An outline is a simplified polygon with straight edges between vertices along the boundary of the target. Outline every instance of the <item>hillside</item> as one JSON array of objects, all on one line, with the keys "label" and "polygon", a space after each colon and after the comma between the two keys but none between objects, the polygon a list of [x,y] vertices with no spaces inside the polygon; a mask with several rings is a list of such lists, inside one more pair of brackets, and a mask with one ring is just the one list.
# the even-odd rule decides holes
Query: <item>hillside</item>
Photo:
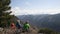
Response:
[{"label": "hillside", "polygon": [[[20,31],[19,34],[37,34],[38,33],[38,29],[33,26],[30,26],[30,28],[29,28],[29,32],[22,32],[23,31],[23,29],[20,30],[20,29],[17,29],[17,28],[13,29],[11,27],[8,27],[8,28],[6,27],[5,28],[0,27],[0,34],[15,34],[18,33],[18,31]],[[17,20],[19,20],[16,16],[13,16],[13,18],[11,18],[11,21],[14,21],[16,24]],[[22,24],[23,21],[19,24],[24,25]],[[19,30],[17,31],[17,30]],[[21,20],[20,20],[21,21]]]},{"label": "hillside", "polygon": [[24,21],[28,20],[30,23],[31,24],[34,26],[38,27],[39,28],[49,28],[55,31],[59,31],[60,33],[60,14],[51,15],[45,14],[47,15],[44,14],[42,15],[25,15],[17,16],[20,20]]}]

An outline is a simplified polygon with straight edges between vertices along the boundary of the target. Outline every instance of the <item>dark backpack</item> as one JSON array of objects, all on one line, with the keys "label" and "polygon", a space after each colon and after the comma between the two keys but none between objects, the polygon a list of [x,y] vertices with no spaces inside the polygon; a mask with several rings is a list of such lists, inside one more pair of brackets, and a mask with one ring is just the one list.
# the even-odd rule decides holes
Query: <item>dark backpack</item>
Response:
[{"label": "dark backpack", "polygon": [[19,30],[21,27],[19,23],[17,21],[16,26]]}]

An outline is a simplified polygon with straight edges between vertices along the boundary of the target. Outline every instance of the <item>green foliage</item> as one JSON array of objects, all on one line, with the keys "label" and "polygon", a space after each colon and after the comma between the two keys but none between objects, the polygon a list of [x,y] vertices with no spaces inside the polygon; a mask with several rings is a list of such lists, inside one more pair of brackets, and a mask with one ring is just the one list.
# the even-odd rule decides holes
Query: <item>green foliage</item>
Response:
[{"label": "green foliage", "polygon": [[50,29],[44,28],[45,29],[41,29],[37,32],[39,33],[50,34],[57,34],[57,33]]},{"label": "green foliage", "polygon": [[5,27],[7,25],[8,21],[9,20],[10,20],[12,16],[10,15],[11,11],[8,12],[9,9],[10,11],[11,7],[9,5],[11,2],[11,0],[0,0],[0,27]]}]

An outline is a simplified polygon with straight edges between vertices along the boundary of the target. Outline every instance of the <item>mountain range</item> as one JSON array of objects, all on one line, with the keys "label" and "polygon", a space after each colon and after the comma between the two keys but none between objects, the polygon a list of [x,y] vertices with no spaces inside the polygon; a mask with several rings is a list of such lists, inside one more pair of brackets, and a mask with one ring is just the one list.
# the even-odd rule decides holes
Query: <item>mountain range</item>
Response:
[{"label": "mountain range", "polygon": [[60,33],[60,14],[56,14],[52,15],[48,14],[43,14],[39,15],[21,15],[17,16],[20,20],[25,21],[27,21],[27,19],[32,26],[36,26],[38,28],[47,28],[51,29],[55,31],[59,31]]}]

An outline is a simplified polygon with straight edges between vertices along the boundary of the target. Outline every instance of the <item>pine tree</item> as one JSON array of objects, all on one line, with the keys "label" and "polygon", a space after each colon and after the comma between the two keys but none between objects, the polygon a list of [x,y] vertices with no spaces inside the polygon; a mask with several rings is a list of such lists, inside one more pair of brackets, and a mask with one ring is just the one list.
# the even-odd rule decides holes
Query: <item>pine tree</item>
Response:
[{"label": "pine tree", "polygon": [[11,11],[9,11],[11,8],[9,4],[11,3],[11,0],[0,0],[0,27],[3,27],[1,26],[5,27],[7,24],[8,20],[12,19],[11,18],[11,14],[10,16]]}]

